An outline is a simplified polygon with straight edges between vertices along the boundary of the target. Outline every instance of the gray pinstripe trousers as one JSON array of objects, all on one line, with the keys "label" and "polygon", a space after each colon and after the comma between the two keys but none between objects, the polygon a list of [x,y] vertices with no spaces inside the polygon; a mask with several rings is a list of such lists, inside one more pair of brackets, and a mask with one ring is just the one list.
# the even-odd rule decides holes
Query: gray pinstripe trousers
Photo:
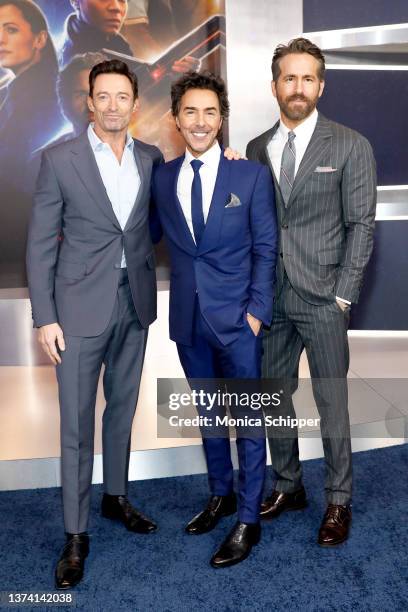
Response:
[{"label": "gray pinstripe trousers", "polygon": [[[296,418],[291,394],[297,389],[299,362],[302,351],[306,350],[311,375],[314,398],[319,412],[322,439],[326,465],[326,475],[325,488],[327,503],[346,505],[351,500],[352,467],[349,417],[347,403],[347,373],[349,365],[349,352],[347,334],[349,311],[343,312],[335,301],[318,306],[307,303],[293,289],[285,275],[283,287],[274,305],[272,326],[264,336],[263,379],[276,379],[270,383],[284,390],[278,412],[280,416]],[[298,431],[278,432],[270,428],[268,435],[273,468],[277,477],[276,490],[284,492],[294,492],[302,486],[302,468],[299,460]],[[271,414],[276,417],[276,407]]]}]

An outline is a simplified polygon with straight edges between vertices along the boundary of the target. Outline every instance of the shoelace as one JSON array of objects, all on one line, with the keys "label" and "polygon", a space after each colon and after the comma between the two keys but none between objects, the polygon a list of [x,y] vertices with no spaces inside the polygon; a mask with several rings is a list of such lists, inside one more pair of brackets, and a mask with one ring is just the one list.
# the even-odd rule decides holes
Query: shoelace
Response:
[{"label": "shoelace", "polygon": [[129,515],[133,513],[133,508],[130,503],[126,497],[122,497],[119,503],[119,504],[125,515]]},{"label": "shoelace", "polygon": [[81,549],[86,546],[86,542],[80,541],[78,541],[78,539],[73,538],[68,541],[65,543],[63,551],[64,555],[69,553],[71,557],[72,556],[80,558],[81,554]]},{"label": "shoelace", "polygon": [[326,522],[332,522],[340,525],[343,523],[343,519],[341,517],[342,512],[342,508],[337,506],[329,505],[329,506],[326,512],[326,517],[325,515]]},{"label": "shoelace", "polygon": [[120,506],[123,512],[127,518],[132,518],[138,520],[143,517],[142,513],[137,510],[134,508],[126,497],[122,497],[120,502]]},{"label": "shoelace", "polygon": [[246,526],[243,524],[241,524],[237,526],[231,539],[232,542],[239,542],[242,538],[243,532],[244,534],[245,528]]}]

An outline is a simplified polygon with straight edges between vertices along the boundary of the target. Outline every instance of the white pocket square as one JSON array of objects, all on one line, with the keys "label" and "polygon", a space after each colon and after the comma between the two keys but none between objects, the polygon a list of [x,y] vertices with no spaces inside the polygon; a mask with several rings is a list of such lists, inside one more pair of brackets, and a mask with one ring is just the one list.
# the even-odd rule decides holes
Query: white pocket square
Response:
[{"label": "white pocket square", "polygon": [[231,193],[228,201],[226,205],[225,204],[225,208],[231,208],[239,206],[243,205],[242,204],[238,196],[233,193]]},{"label": "white pocket square", "polygon": [[319,173],[329,173],[336,172],[337,170],[337,168],[333,168],[330,166],[325,167],[321,166],[317,166],[314,172]]}]

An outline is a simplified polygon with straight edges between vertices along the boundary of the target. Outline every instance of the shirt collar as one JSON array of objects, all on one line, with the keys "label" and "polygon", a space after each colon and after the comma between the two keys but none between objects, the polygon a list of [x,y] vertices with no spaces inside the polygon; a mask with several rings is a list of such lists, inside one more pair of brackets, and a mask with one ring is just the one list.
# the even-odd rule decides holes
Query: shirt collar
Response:
[{"label": "shirt collar", "polygon": [[[88,138],[92,148],[94,152],[100,151],[107,147],[110,148],[109,144],[102,141],[97,135],[94,130],[94,123],[90,123],[87,130]],[[126,139],[125,147],[133,151],[134,142],[129,132],[128,131]]]},{"label": "shirt collar", "polygon": [[[210,149],[209,149],[198,158],[204,164],[216,170],[218,169],[219,162],[221,153],[221,149],[219,144],[217,140],[216,140]],[[194,157],[188,149],[186,149],[184,163],[183,161],[183,166],[189,166],[191,161],[197,158]]]},{"label": "shirt collar", "polygon": [[279,125],[278,131],[281,137],[285,140],[287,140],[289,131],[293,131],[297,138],[305,139],[309,138],[310,139],[315,129],[318,117],[318,112],[316,108],[315,108],[311,115],[295,128],[296,129],[291,130],[280,120]]}]

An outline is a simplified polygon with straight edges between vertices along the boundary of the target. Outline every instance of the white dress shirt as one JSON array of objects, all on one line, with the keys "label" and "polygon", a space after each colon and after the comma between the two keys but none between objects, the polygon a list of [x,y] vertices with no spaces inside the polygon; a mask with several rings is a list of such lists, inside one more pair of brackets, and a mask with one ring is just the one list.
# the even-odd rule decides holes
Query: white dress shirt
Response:
[{"label": "white dress shirt", "polygon": [[[316,108],[309,117],[293,130],[296,136],[294,142],[296,153],[295,177],[303,157],[316,127],[318,116]],[[290,130],[281,120],[278,128],[267,147],[268,153],[277,181],[279,181],[280,177],[281,160],[284,148],[288,139],[288,134]]]},{"label": "white dress shirt", "polygon": [[[204,222],[206,222],[208,216],[215,185],[217,176],[221,153],[220,147],[217,140],[211,148],[198,158],[203,164],[199,170],[202,186],[202,193]],[[191,192],[194,173],[190,162],[196,158],[186,149],[185,157],[180,170],[177,185],[177,194],[188,226],[194,241],[194,233],[191,212]]]},{"label": "white dress shirt", "polygon": [[[296,136],[294,142],[296,152],[295,177],[317,124],[318,112],[315,108],[310,116],[298,126],[292,130]],[[281,161],[284,148],[288,139],[288,134],[290,130],[281,120],[278,128],[267,147],[268,154],[277,180],[279,183],[280,175]],[[350,305],[349,301],[337,296],[335,297],[346,304]]]},{"label": "white dress shirt", "polygon": [[[87,131],[89,139],[101,177],[114,212],[122,230],[124,229],[137,197],[141,182],[135,159],[133,150],[134,144],[133,138],[128,133],[122,159],[120,164],[109,144],[102,142],[93,129],[93,124],[90,124]],[[126,265],[125,255],[123,250],[122,255],[121,267],[125,269]]]}]

